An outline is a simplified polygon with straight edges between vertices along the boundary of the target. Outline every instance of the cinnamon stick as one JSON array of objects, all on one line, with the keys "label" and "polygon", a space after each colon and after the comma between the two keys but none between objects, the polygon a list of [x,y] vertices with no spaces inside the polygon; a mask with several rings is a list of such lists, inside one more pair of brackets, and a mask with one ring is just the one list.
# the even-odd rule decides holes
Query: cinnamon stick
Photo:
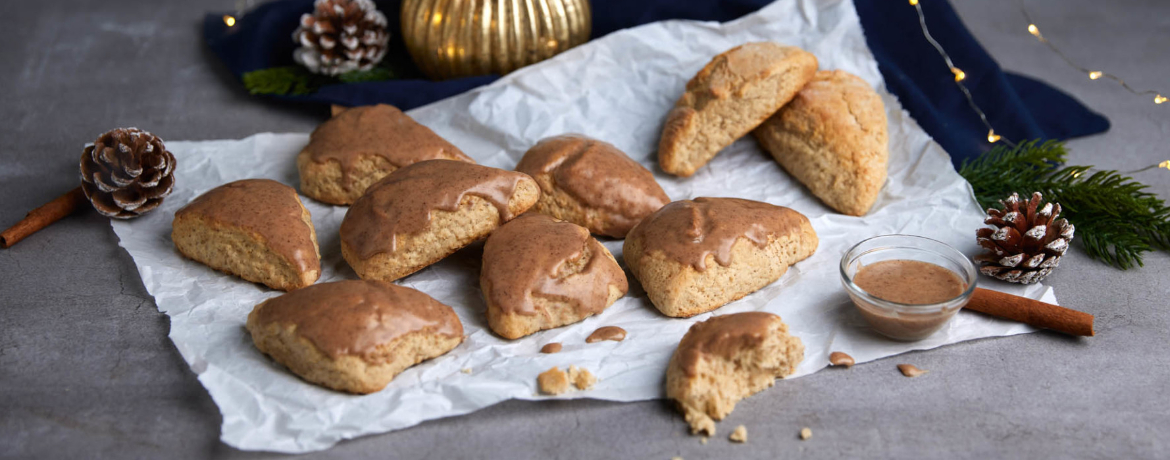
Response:
[{"label": "cinnamon stick", "polygon": [[1049,329],[1077,336],[1094,336],[1093,326],[1094,320],[1093,315],[1027,298],[981,288],[977,288],[965,309],[1020,322],[1036,327]]},{"label": "cinnamon stick", "polygon": [[24,219],[0,234],[0,248],[8,248],[28,236],[40,230],[75,211],[79,205],[87,200],[80,186],[68,192],[45,204],[29,212]]}]

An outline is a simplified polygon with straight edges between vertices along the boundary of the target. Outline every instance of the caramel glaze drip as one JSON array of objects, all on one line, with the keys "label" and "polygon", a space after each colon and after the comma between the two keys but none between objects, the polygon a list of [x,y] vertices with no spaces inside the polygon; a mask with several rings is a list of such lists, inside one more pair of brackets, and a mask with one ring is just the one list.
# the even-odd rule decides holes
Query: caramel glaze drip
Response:
[{"label": "caramel glaze drip", "polygon": [[430,226],[431,215],[434,210],[457,211],[465,195],[481,197],[496,207],[502,223],[511,220],[513,216],[508,205],[519,181],[532,179],[525,174],[462,162],[445,160],[431,160],[417,163],[397,170],[373,185],[349,208],[341,224],[340,237],[365,260],[379,253],[397,251],[396,236],[414,234],[427,230]]},{"label": "caramel glaze drip", "polygon": [[394,106],[379,104],[372,106],[365,106],[346,109],[316,128],[311,135],[309,143],[305,148],[314,162],[323,163],[334,160],[340,164],[343,177],[343,186],[348,191],[351,184],[349,174],[362,157],[372,155],[382,157],[397,169],[421,161],[435,159],[448,159],[476,163],[456,147],[425,126],[418,123]]},{"label": "caramel glaze drip", "polygon": [[586,343],[591,343],[608,340],[613,341],[623,341],[626,337],[628,331],[616,326],[604,326],[596,330],[585,339]]},{"label": "caramel glaze drip", "polygon": [[[535,296],[572,303],[581,314],[598,314],[607,307],[610,284],[619,287],[624,294],[629,288],[623,269],[605,255],[605,248],[584,228],[569,222],[561,222],[543,214],[527,213],[504,225],[491,234],[484,246],[482,277],[484,285],[491,287],[488,293],[490,302],[506,313],[532,316],[540,314],[533,302]],[[588,258],[582,266],[582,258]]]},{"label": "caramel glaze drip", "polygon": [[948,301],[962,294],[967,287],[965,282],[954,272],[936,264],[912,260],[886,260],[863,266],[854,276],[853,283],[869,294],[884,300],[906,304],[932,304]]},{"label": "caramel glaze drip", "polygon": [[291,187],[269,179],[246,179],[225,184],[215,188],[198,197],[177,212],[176,217],[186,214],[201,216],[213,222],[220,222],[242,228],[262,236],[269,248],[288,261],[301,273],[320,269],[320,260],[312,238],[312,229],[302,219],[303,208],[298,201],[296,191]]},{"label": "caramel glaze drip", "polygon": [[731,361],[741,350],[759,347],[767,337],[772,321],[780,318],[775,314],[764,312],[744,312],[733,314],[716,316],[693,325],[680,342],[677,351],[683,371],[689,376],[698,375],[697,368],[704,355],[714,355]]},{"label": "caramel glaze drip", "polygon": [[346,355],[359,355],[368,361],[375,361],[378,347],[395,339],[414,332],[425,331],[450,337],[461,337],[463,333],[462,325],[452,308],[437,301],[422,292],[387,282],[367,280],[347,280],[310,286],[266,301],[254,313],[257,325],[262,326],[274,323],[294,325],[296,334],[307,339],[325,354],[335,360]]},{"label": "caramel glaze drip", "polygon": [[655,180],[651,172],[611,144],[580,135],[569,134],[544,139],[531,148],[517,165],[516,170],[534,176],[551,172],[553,181],[557,186],[589,207],[601,209],[609,213],[611,222],[606,234],[624,235],[644,217],[665,205],[670,199]]},{"label": "caramel glaze drip", "polygon": [[807,222],[807,218],[794,210],[762,202],[735,198],[713,198],[702,197],[692,200],[685,200],[673,202],[647,217],[631,231],[627,238],[640,238],[646,254],[660,250],[667,258],[692,266],[699,271],[706,270],[706,256],[714,254],[716,262],[725,267],[730,265],[732,247],[739,238],[746,238],[762,249],[767,246],[769,236],[782,236],[797,231],[802,222]]}]

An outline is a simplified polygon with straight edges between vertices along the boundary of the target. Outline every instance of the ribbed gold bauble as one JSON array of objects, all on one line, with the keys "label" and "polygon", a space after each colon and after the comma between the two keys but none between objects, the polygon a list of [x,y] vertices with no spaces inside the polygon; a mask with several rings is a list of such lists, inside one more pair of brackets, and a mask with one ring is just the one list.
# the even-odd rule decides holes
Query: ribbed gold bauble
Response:
[{"label": "ribbed gold bauble", "polygon": [[403,0],[401,13],[403,38],[416,64],[430,77],[440,79],[496,73],[502,75],[523,66],[541,61],[587,41],[591,31],[591,12],[589,0]]}]

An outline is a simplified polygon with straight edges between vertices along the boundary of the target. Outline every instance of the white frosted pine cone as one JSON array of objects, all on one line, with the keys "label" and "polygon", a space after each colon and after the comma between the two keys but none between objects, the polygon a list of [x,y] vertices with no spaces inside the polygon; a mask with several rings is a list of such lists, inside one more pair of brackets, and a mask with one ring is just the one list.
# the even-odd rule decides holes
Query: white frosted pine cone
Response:
[{"label": "white frosted pine cone", "polygon": [[314,13],[302,15],[299,26],[293,34],[293,40],[301,46],[294,51],[294,60],[316,74],[337,75],[356,70],[369,70],[379,63],[385,55],[390,34],[387,29],[387,20],[384,14],[378,11],[371,0],[315,0]]},{"label": "white frosted pine cone", "polygon": [[1003,209],[988,209],[985,223],[993,227],[977,229],[977,243],[989,252],[975,257],[983,274],[1013,283],[1030,284],[1041,281],[1057,267],[1061,258],[1067,250],[1074,234],[1074,226],[1065,219],[1058,217],[1061,212],[1061,205],[1053,203],[1044,204],[1041,192],[1035,192],[1029,201],[1023,201],[1016,192],[1001,202]]}]

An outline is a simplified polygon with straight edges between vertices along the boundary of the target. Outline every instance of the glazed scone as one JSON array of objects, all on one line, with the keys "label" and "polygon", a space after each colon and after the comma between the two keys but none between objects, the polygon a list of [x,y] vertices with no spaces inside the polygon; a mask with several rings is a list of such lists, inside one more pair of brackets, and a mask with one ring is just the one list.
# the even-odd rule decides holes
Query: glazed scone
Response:
[{"label": "glazed scone", "polygon": [[779,316],[765,312],[747,312],[713,317],[693,325],[681,340],[668,365],[666,376],[666,393],[668,398],[674,400],[690,426],[693,434],[715,435],[715,420],[721,420],[731,413],[738,401],[773,385],[776,378],[791,375],[803,359],[804,347],[800,338],[788,334],[788,329]]},{"label": "glazed scone", "polygon": [[659,164],[666,173],[682,176],[689,176],[712,159],[718,152],[755,128],[789,101],[815,74],[818,64],[815,56],[798,48],[770,42],[756,42],[741,45],[716,56],[687,84],[685,92],[667,117],[659,144]]},{"label": "glazed scone", "polygon": [[176,212],[173,222],[172,241],[181,254],[215,269],[276,289],[288,291],[313,284],[321,274],[320,257],[315,230],[307,210],[292,187],[267,179],[249,179],[228,183],[206,192]]},{"label": "glazed scone", "polygon": [[393,106],[381,104],[343,109],[314,130],[306,147],[297,155],[297,165],[300,175],[300,190],[306,195],[319,201],[339,205],[350,205],[371,185],[397,169],[421,161],[436,159],[447,159],[475,163],[472,159],[450,143]]},{"label": "glazed scone", "polygon": [[515,169],[534,178],[541,187],[542,195],[534,209],[539,212],[583,226],[593,233],[622,239],[634,225],[644,217],[665,205],[670,199],[655,180],[652,173],[611,144],[579,135],[571,134],[552,137],[542,140],[526,152]]},{"label": "glazed scone", "polygon": [[859,216],[866,214],[876,200],[887,176],[888,162],[888,134],[885,108],[880,96],[861,78],[840,70],[818,72],[812,81],[799,91],[793,100],[753,131],[755,137],[780,165],[828,206],[844,214]]},{"label": "glazed scone", "polygon": [[632,274],[639,280],[653,304],[666,316],[687,317],[710,311],[753,292],[779,279],[790,266],[810,256],[818,245],[817,236],[808,219],[794,210],[761,202],[734,198],[698,198],[671,203],[647,217],[632,230],[624,242],[623,257]]},{"label": "glazed scone", "polygon": [[246,326],[257,348],[305,380],[336,390],[364,394],[380,391],[400,373],[411,366],[446,353],[463,341],[463,327],[453,309],[416,290],[381,281],[348,280],[320,284],[267,300],[257,305],[247,318]]},{"label": "glazed scone", "polygon": [[594,238],[585,228],[569,222],[558,221],[544,214],[527,213],[503,225],[489,236],[484,246],[480,284],[486,301],[488,324],[493,331],[506,339],[516,339],[535,332],[574,323],[601,312],[628,291],[628,284],[624,272],[610,252]]},{"label": "glazed scone", "polygon": [[527,210],[538,200],[540,192],[534,180],[525,174],[451,160],[429,160],[401,168],[372,186],[347,211],[340,228],[342,255],[360,278],[388,281],[399,279],[440,260],[469,244],[486,236],[501,225]]}]

